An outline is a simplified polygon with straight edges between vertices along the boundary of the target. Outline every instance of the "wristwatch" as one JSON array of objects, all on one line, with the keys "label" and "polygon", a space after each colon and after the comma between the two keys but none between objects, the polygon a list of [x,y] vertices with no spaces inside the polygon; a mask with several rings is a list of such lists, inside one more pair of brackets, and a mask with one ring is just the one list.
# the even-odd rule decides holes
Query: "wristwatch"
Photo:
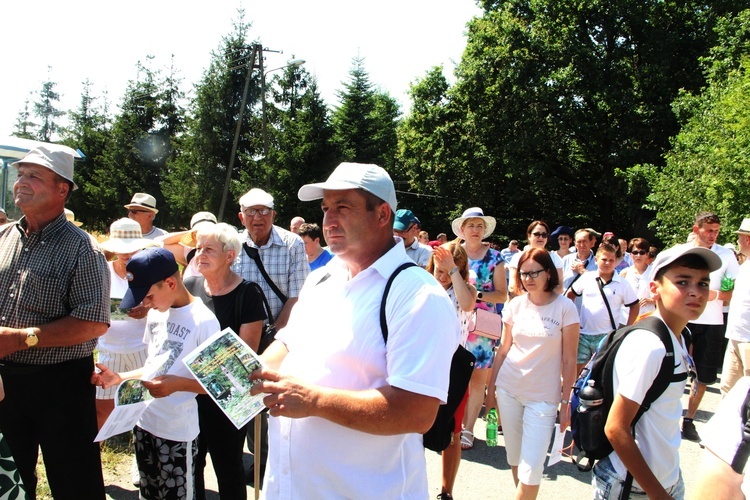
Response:
[{"label": "wristwatch", "polygon": [[454,267],[448,272],[449,276],[453,276],[455,273],[459,272],[459,271],[458,267]]},{"label": "wristwatch", "polygon": [[478,293],[477,291],[477,300],[482,300],[483,294],[480,290]]},{"label": "wristwatch", "polygon": [[29,327],[25,329],[26,335],[25,343],[28,348],[32,348],[36,346],[39,340],[35,332],[34,328]]},{"label": "wristwatch", "polygon": [[566,405],[570,403],[571,402],[567,399],[562,399],[560,403],[561,404]]}]

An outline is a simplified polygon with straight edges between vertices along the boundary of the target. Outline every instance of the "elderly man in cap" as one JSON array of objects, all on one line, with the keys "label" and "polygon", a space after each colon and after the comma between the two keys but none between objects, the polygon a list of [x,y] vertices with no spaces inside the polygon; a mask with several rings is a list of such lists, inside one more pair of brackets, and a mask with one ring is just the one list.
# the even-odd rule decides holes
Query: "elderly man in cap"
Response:
[{"label": "elderly man in cap", "polygon": [[[299,236],[273,224],[276,217],[273,197],[261,189],[253,188],[239,199],[240,211],[238,215],[245,229],[242,233],[243,248],[231,269],[246,280],[260,284],[268,302],[277,329],[281,329],[287,322],[291,311],[297,300],[301,288],[310,271],[303,241]],[[267,416],[264,412],[261,418],[263,423],[260,464],[261,474],[265,467],[267,451],[266,429]],[[252,436],[248,434],[248,445],[251,450]],[[247,476],[254,476],[252,468]]]},{"label": "elderly man in cap", "polygon": [[35,498],[36,482],[35,468],[41,446],[52,496],[57,499],[101,499],[105,497],[98,444],[93,441],[97,433],[94,387],[88,381],[94,366],[92,354],[98,337],[106,332],[110,320],[109,307],[110,280],[104,255],[88,235],[65,218],[64,204],[77,187],[73,180],[73,157],[69,148],[41,146],[14,164],[19,173],[13,186],[14,202],[24,215],[19,221],[0,228],[0,302],[0,374],[5,383],[6,397],[0,404],[0,426],[7,440],[30,498]]},{"label": "elderly man in cap", "polygon": [[151,195],[144,193],[135,193],[129,204],[123,206],[128,209],[128,217],[136,221],[140,224],[143,237],[149,239],[155,239],[168,233],[166,231],[153,225],[154,216],[159,212],[156,208],[156,199]]},{"label": "elderly man in cap", "polygon": [[411,210],[405,209],[399,209],[396,212],[393,228],[393,233],[402,239],[408,257],[421,267],[426,267],[432,253],[432,248],[419,242],[417,237],[420,231],[421,223]]},{"label": "elderly man in cap", "polygon": [[[735,283],[728,314],[725,335],[728,340],[727,349],[724,355],[720,389],[724,397],[741,377],[750,375],[750,260],[746,259],[740,267]],[[737,233],[738,252],[746,256],[750,256],[750,218],[744,218]]]},{"label": "elderly man in cap", "polygon": [[392,236],[396,199],[393,183],[385,170],[375,165],[341,163],[324,183],[305,185],[298,191],[301,201],[322,200],[324,235],[331,251],[339,258],[310,274],[287,325],[263,355],[267,368],[253,372],[251,378],[260,381],[251,392],[268,394],[264,401],[270,409],[270,451],[264,491],[268,498],[428,498],[425,455],[421,434],[431,427],[439,405],[446,400],[451,359],[459,340],[459,324],[452,302],[431,275],[413,266],[402,271],[393,281],[385,306],[388,334],[386,342],[378,316],[386,282],[402,264],[411,262],[403,245]]}]

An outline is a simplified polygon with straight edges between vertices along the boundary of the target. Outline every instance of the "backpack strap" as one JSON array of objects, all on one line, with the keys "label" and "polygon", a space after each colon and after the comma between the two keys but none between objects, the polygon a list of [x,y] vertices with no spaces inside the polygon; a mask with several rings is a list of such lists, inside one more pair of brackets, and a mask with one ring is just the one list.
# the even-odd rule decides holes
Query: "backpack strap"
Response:
[{"label": "backpack strap", "polygon": [[415,262],[406,262],[408,263],[401,264],[390,276],[385,286],[381,302],[380,311],[380,323],[382,335],[385,343],[387,344],[388,336],[388,330],[386,318],[386,299],[395,277],[402,271],[407,268],[416,266]]},{"label": "backpack strap", "polygon": [[743,426],[742,429],[742,440],[736,452],[731,465],[732,469],[739,474],[743,474],[744,468],[750,454],[750,390],[748,390],[748,394],[746,396],[741,409],[741,414]]}]

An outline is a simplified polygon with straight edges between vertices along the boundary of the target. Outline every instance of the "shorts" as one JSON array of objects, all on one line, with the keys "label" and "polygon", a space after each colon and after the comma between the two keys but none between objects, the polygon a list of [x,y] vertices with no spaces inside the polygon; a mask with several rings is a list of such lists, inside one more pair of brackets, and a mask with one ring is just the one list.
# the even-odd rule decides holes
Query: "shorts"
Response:
[{"label": "shorts", "polygon": [[708,325],[688,323],[687,327],[691,331],[692,337],[692,355],[696,368],[698,381],[703,384],[713,384],[717,379],[718,369],[722,366],[724,354],[724,344],[725,325]]},{"label": "shorts", "polygon": [[466,349],[472,353],[476,359],[474,369],[485,368],[491,368],[493,363],[495,353],[494,348],[499,344],[500,340],[494,340],[484,336],[479,335],[475,333],[469,333],[466,342]]},{"label": "shorts", "polygon": [[580,334],[579,339],[577,355],[577,364],[587,364],[596,351],[603,338],[607,337],[608,333],[602,334]]},{"label": "shorts", "polygon": [[[594,488],[594,494],[593,498],[596,500],[616,500],[620,498],[622,487],[624,483],[619,477],[612,464],[608,456],[596,463],[592,471],[592,485]],[[677,483],[669,488],[665,488],[671,497],[676,500],[684,500],[685,494],[685,487],[681,472]],[[641,489],[631,486],[630,498],[648,498],[648,495]]]},{"label": "shorts", "polygon": [[173,441],[161,438],[137,426],[134,429],[135,454],[140,478],[140,498],[174,500],[189,498],[195,498],[195,459],[198,449],[198,437],[191,441],[185,442]]},{"label": "shorts", "polygon": [[554,428],[557,415],[558,405],[546,402],[534,401],[526,401],[499,388],[497,392],[498,410],[502,418],[503,429],[508,465],[518,468],[518,480],[527,485],[539,485],[541,481],[544,465]]},{"label": "shorts", "polygon": [[[97,363],[104,364],[115,373],[120,373],[137,369],[142,368],[145,364],[147,356],[147,348],[145,345],[142,350],[128,353],[116,353],[99,346],[98,348]],[[96,386],[96,399],[114,399],[117,388],[117,386],[113,386],[106,389]]]}]

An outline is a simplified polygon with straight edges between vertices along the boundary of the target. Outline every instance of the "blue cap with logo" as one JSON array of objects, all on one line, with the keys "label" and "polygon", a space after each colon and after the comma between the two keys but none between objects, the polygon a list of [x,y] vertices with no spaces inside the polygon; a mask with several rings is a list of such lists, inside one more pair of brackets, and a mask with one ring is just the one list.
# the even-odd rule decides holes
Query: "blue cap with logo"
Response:
[{"label": "blue cap with logo", "polygon": [[152,286],[175,274],[179,268],[172,253],[166,249],[158,247],[145,249],[139,252],[130,259],[126,266],[126,278],[128,282],[128,289],[124,296],[120,306],[123,309],[130,309],[140,304],[143,300]]}]

